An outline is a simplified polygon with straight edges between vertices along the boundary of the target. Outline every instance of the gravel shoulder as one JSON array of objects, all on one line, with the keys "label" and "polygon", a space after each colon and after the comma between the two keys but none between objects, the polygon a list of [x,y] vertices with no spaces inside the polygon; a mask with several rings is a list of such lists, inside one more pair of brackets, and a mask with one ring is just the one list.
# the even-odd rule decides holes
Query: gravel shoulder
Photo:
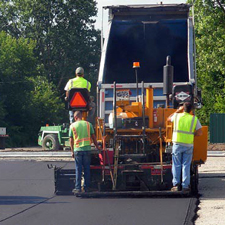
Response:
[{"label": "gravel shoulder", "polygon": [[195,222],[196,225],[225,225],[224,213],[225,209],[225,157],[208,157],[207,162],[199,168],[199,173],[200,177],[199,182],[199,193],[201,194],[200,199],[199,209],[197,213],[198,218]]}]

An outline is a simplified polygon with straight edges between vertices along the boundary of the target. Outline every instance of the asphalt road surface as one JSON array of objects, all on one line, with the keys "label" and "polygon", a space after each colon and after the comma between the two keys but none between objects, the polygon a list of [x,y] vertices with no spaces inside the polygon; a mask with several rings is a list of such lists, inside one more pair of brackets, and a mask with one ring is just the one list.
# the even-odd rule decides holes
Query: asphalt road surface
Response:
[{"label": "asphalt road surface", "polygon": [[[0,224],[3,225],[90,225],[174,225],[191,224],[195,213],[197,199],[193,198],[114,198],[84,199],[73,196],[54,196],[54,176],[53,171],[47,168],[47,162],[23,161],[0,161]],[[71,162],[51,162],[52,164],[61,166],[66,164],[65,168],[73,168],[74,164]]]}]

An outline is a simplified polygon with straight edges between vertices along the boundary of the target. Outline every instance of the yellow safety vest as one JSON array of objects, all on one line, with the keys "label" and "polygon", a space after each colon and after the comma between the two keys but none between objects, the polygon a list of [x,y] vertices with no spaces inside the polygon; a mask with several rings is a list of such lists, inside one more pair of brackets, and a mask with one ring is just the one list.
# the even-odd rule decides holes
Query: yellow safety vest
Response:
[{"label": "yellow safety vest", "polygon": [[82,77],[77,77],[75,78],[70,80],[69,89],[70,90],[73,88],[84,88],[88,89],[89,93],[90,92],[91,86],[90,82],[85,79]]},{"label": "yellow safety vest", "polygon": [[71,128],[73,133],[74,143],[74,147],[77,148],[83,147],[86,146],[90,146],[91,144],[90,126],[90,123],[86,121],[78,121],[72,124],[71,123]]},{"label": "yellow safety vest", "polygon": [[173,134],[172,141],[178,144],[193,145],[194,139],[194,134],[197,122],[197,117],[189,114],[190,113],[183,112],[185,113],[176,113],[174,114],[173,125]]}]

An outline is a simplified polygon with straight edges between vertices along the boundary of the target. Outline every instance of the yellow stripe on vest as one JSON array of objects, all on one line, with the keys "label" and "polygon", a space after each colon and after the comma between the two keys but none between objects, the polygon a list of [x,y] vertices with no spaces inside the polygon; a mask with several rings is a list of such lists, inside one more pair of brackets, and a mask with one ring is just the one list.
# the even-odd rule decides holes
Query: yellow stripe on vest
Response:
[{"label": "yellow stripe on vest", "polygon": [[75,142],[76,147],[79,147],[79,143],[77,141],[78,136],[76,130],[74,126],[73,129],[73,130]]}]

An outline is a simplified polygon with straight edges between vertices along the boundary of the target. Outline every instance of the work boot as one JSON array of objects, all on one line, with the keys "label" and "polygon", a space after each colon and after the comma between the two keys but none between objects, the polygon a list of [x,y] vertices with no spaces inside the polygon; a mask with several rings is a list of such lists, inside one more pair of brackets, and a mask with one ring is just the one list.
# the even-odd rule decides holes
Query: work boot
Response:
[{"label": "work boot", "polygon": [[186,194],[190,193],[191,189],[189,188],[182,188],[182,192],[185,194]]},{"label": "work boot", "polygon": [[81,193],[81,190],[77,189],[73,189],[72,191],[74,194],[75,195]]},{"label": "work boot", "polygon": [[179,187],[177,186],[175,186],[171,188],[171,191],[174,192],[179,191]]},{"label": "work boot", "polygon": [[88,193],[86,192],[91,192],[90,188],[86,188],[85,187],[84,192]]}]

